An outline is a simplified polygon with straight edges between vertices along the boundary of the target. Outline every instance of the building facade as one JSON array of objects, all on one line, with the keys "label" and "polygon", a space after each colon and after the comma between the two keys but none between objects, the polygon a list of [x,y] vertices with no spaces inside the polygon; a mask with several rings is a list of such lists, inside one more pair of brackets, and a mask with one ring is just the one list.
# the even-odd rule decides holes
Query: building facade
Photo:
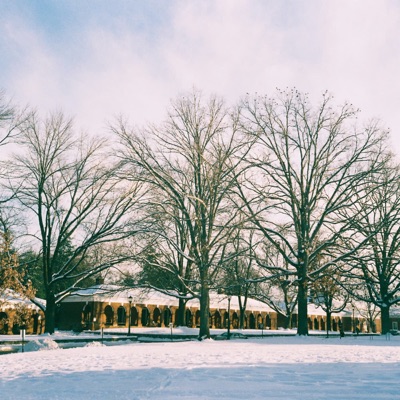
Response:
[{"label": "building facade", "polygon": [[19,334],[21,329],[25,329],[26,334],[42,334],[44,327],[44,314],[42,310],[28,299],[20,296],[9,289],[0,300],[0,335],[15,334]]},{"label": "building facade", "polygon": [[[105,285],[98,285],[65,298],[58,307],[58,329],[79,331],[84,330],[97,330],[104,328],[165,327],[176,326],[178,307],[178,299],[155,291],[148,291],[144,292],[138,289],[120,291],[116,288]],[[228,297],[217,293],[210,293],[210,328],[219,329],[226,329],[229,323],[231,329],[238,329],[240,325],[240,309],[237,296]],[[262,302],[252,299],[248,299],[244,319],[244,329],[272,330],[283,329],[287,324],[286,318]],[[364,319],[350,311],[346,311],[333,315],[331,321],[331,330],[339,332],[341,323],[344,331],[350,332],[354,331],[363,332],[367,331],[367,325]],[[309,304],[309,330],[326,331],[326,314],[313,304]],[[185,325],[191,328],[198,327],[200,323],[199,299],[192,299],[186,302],[185,317]],[[297,315],[295,314],[292,320],[292,328],[297,328]]]}]

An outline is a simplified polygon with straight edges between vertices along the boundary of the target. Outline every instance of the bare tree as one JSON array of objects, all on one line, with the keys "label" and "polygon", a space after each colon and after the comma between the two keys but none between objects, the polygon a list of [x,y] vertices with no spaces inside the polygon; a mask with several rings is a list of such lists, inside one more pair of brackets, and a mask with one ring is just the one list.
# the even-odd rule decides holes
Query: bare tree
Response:
[{"label": "bare tree", "polygon": [[379,308],[381,312],[382,333],[386,333],[391,329],[390,322],[390,308],[400,302],[400,190],[399,167],[388,161],[386,168],[368,180],[367,190],[363,191],[358,188],[354,191],[353,196],[355,200],[351,209],[343,210],[345,216],[355,213],[360,217],[352,221],[352,234],[347,241],[349,248],[358,248],[357,252],[351,254],[343,265],[341,271],[351,280],[351,285],[345,286],[352,296],[367,303],[371,302]]},{"label": "bare tree", "polygon": [[324,272],[324,273],[311,283],[312,294],[311,299],[316,306],[320,307],[326,314],[326,325],[327,337],[332,329],[332,314],[341,312],[345,309],[349,301],[349,294],[345,291],[339,282],[344,279],[336,267],[329,267]]},{"label": "bare tree", "polygon": [[19,112],[16,107],[8,100],[4,91],[0,89],[0,147],[10,143],[12,141],[18,136],[20,126],[24,121],[25,110]]},{"label": "bare tree", "polygon": [[[353,189],[363,184],[365,177],[381,167],[380,153],[386,136],[375,123],[359,130],[354,123],[357,111],[349,104],[333,109],[331,96],[324,94],[321,103],[314,109],[309,103],[308,97],[294,90],[277,94],[276,98],[260,97],[243,101],[242,127],[257,139],[258,145],[249,158],[249,170],[242,180],[246,184],[241,189],[242,197],[247,200],[247,212],[260,232],[273,244],[283,257],[295,270],[298,288],[298,335],[308,335],[307,312],[307,301],[309,282],[317,277],[327,266],[332,265],[339,260],[331,260],[320,268],[310,269],[317,257],[329,250],[348,227],[350,222],[338,218],[338,212],[353,203]],[[282,226],[288,234],[282,235]]]},{"label": "bare tree", "polygon": [[[236,170],[248,148],[247,141],[243,141],[238,125],[237,116],[229,114],[223,102],[214,97],[204,104],[199,93],[196,92],[173,102],[165,123],[158,127],[152,126],[138,133],[131,131],[123,122],[113,129],[119,136],[123,145],[121,156],[134,175],[139,174],[147,184],[163,194],[156,200],[169,205],[170,209],[165,211],[172,213],[172,218],[187,230],[187,243],[184,250],[180,244],[175,245],[176,250],[192,265],[196,281],[186,287],[190,294],[200,299],[200,337],[209,337],[209,295],[216,269],[223,258],[226,245],[229,240],[235,219],[235,211],[229,197],[236,178]],[[171,236],[166,232],[158,232],[173,245],[177,235]]]},{"label": "bare tree", "polygon": [[[297,299],[298,293],[293,266],[288,263],[274,245],[267,241],[260,248],[255,254],[255,256],[259,269],[259,279],[255,282],[254,291],[251,296],[266,303],[279,314],[285,317],[285,321],[284,327],[289,330],[293,325],[293,317],[297,304]],[[284,243],[280,243],[280,249],[284,248]]]},{"label": "bare tree", "polygon": [[[27,115],[26,110],[19,111],[15,105],[14,106],[7,97],[4,91],[0,89],[0,152],[4,151],[4,147],[13,143],[17,138],[20,131],[20,127],[25,121]],[[7,167],[9,163],[5,156],[5,152],[1,158],[0,165],[0,178],[2,179],[7,178]],[[12,197],[12,193],[8,192],[3,185],[1,192],[0,199],[0,205],[3,207]]]},{"label": "bare tree", "polygon": [[245,316],[248,298],[254,293],[254,286],[260,276],[255,266],[254,248],[258,245],[255,240],[254,230],[247,230],[243,222],[240,222],[232,233],[232,239],[227,251],[226,259],[222,261],[222,266],[219,279],[219,289],[229,295],[237,296],[240,313],[239,320],[239,329],[245,329]]},{"label": "bare tree", "polygon": [[[128,216],[138,209],[142,192],[141,185],[134,181],[128,182],[118,175],[118,165],[105,153],[106,144],[105,140],[79,137],[74,134],[72,121],[66,118],[60,113],[53,114],[43,121],[33,112],[21,127],[21,141],[22,151],[14,157],[12,168],[9,172],[9,187],[33,223],[31,235],[39,244],[44,287],[46,296],[46,315],[45,332],[54,333],[56,303],[74,290],[78,289],[87,278],[127,259],[129,255],[121,251],[121,246],[116,244],[136,233],[138,228]],[[92,263],[87,263],[88,268],[81,268],[82,264],[97,254],[102,254],[101,258]],[[64,249],[69,242],[74,250],[66,258]],[[62,281],[66,286],[59,293],[56,289]],[[102,252],[98,251],[101,246]]]},{"label": "bare tree", "polygon": [[[3,300],[10,295],[9,290],[28,298],[33,297],[34,293],[31,286],[27,280],[24,272],[21,268],[19,262],[18,254],[14,246],[14,235],[13,228],[20,222],[11,202],[13,195],[2,185],[0,199],[0,305]],[[24,121],[23,112],[18,111],[17,109],[7,98],[4,91],[0,90],[0,151],[3,151],[5,146],[11,144],[17,137],[19,132],[18,129]],[[7,176],[6,172],[7,161],[0,162],[0,178],[4,180]]]},{"label": "bare tree", "polygon": [[19,259],[17,251],[13,246],[13,236],[7,220],[0,216],[0,306],[7,303],[7,298],[15,295],[24,297],[28,299],[34,297],[35,293],[30,282],[26,277],[24,269],[20,267]]},{"label": "bare tree", "polygon": [[192,260],[189,256],[190,250],[190,238],[188,228],[182,213],[171,202],[166,200],[159,188],[153,187],[152,196],[147,203],[148,216],[151,220],[152,229],[143,240],[145,247],[137,261],[141,268],[137,275],[135,283],[140,286],[152,288],[168,295],[177,297],[179,303],[176,322],[177,326],[186,326],[185,313],[186,302],[193,297],[193,291],[196,291],[196,285],[198,281],[198,276],[194,270]]}]

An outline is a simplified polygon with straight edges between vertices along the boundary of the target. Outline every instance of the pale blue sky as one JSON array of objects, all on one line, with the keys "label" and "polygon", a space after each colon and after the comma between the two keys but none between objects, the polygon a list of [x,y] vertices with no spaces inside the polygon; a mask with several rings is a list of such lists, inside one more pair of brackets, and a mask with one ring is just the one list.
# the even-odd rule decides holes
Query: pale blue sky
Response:
[{"label": "pale blue sky", "polygon": [[295,86],[314,95],[327,89],[334,94],[339,104],[347,100],[362,109],[362,119],[380,117],[385,125],[392,128],[394,146],[400,155],[400,82],[398,78],[400,67],[400,3],[395,0],[294,0],[290,1],[268,0],[161,0],[157,1],[53,0],[0,0],[0,86],[21,105],[30,104],[44,113],[58,108],[75,117],[78,127],[95,132],[104,130],[105,122],[122,113],[136,123],[157,120],[163,115],[170,99],[195,86],[207,94],[216,93],[234,103],[247,92],[272,93],[275,89]]}]

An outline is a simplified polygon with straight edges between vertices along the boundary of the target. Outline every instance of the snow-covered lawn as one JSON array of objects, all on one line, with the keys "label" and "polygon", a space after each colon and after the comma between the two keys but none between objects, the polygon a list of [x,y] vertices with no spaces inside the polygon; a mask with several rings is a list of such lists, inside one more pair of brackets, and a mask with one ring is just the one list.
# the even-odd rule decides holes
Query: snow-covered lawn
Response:
[{"label": "snow-covered lawn", "polygon": [[1,400],[16,399],[190,399],[338,399],[391,399],[400,398],[400,337],[373,337],[347,337],[343,338],[294,337],[269,337],[230,341],[219,341],[207,340],[200,342],[125,343],[117,346],[103,346],[99,343],[89,343],[86,347],[10,354],[0,356],[0,396]]}]

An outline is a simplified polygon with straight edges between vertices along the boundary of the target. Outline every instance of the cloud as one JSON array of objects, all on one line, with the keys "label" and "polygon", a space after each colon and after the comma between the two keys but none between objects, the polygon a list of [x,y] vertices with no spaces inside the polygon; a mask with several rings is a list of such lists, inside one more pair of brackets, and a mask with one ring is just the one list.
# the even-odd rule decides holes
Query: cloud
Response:
[{"label": "cloud", "polygon": [[[103,129],[105,122],[117,114],[124,114],[137,123],[161,119],[170,99],[194,86],[208,93],[217,93],[234,102],[247,92],[272,93],[276,87],[284,88],[293,86],[316,95],[327,89],[335,94],[338,102],[350,101],[363,110],[362,118],[379,117],[395,131],[400,127],[400,118],[397,111],[400,83],[396,78],[399,67],[400,16],[399,5],[394,1],[350,1],[339,0],[323,2],[312,0],[282,2],[270,1],[242,1],[221,0],[197,2],[173,1],[159,11],[155,2],[150,2],[146,9],[125,5],[107,8],[104,3],[84,20],[85,13],[71,6],[68,12],[68,21],[75,14],[78,22],[63,27],[66,31],[54,33],[48,26],[40,27],[30,14],[8,14],[6,27],[0,28],[2,48],[8,54],[0,65],[4,72],[0,78],[0,84],[23,103],[28,102],[45,111],[60,108],[75,116],[79,125],[88,130],[97,131]],[[400,139],[393,141],[400,154]]]}]

